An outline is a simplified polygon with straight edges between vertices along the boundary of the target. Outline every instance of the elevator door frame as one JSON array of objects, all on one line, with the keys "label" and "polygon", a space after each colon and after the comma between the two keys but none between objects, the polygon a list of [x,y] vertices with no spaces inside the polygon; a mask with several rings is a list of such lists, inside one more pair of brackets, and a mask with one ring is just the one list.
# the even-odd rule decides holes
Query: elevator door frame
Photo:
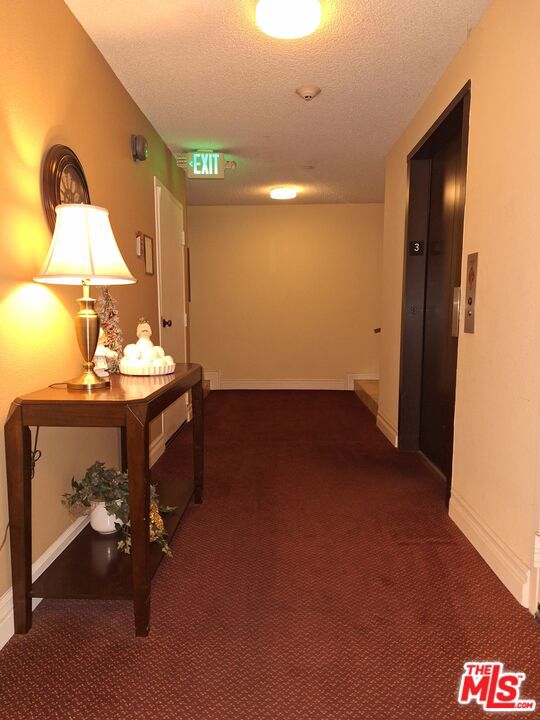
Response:
[{"label": "elevator door frame", "polygon": [[[460,207],[456,231],[463,234],[463,213],[465,194],[471,88],[470,80],[462,89],[407,157],[408,169],[408,199],[404,256],[404,270],[400,375],[398,448],[403,451],[416,452],[420,450],[420,427],[422,392],[422,370],[424,339],[424,318],[426,287],[426,265],[428,242],[431,184],[431,157],[435,148],[455,131],[456,123],[460,123],[462,136],[461,140],[462,168]],[[410,243],[423,243],[424,252],[421,256],[409,254]],[[447,478],[447,501],[450,495],[451,476]]]}]

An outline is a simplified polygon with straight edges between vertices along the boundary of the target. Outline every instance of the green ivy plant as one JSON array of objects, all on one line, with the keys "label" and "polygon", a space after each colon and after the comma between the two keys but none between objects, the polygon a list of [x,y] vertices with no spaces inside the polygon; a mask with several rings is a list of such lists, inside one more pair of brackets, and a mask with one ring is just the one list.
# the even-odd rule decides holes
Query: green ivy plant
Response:
[{"label": "green ivy plant", "polygon": [[[131,527],[129,509],[129,495],[128,474],[120,472],[113,468],[106,468],[104,463],[97,461],[88,468],[83,478],[79,481],[72,479],[72,492],[62,495],[62,502],[70,511],[77,508],[89,513],[94,503],[104,501],[107,514],[116,516],[115,527],[122,534],[122,538],[118,541],[118,549],[127,554],[131,553]],[[172,512],[174,507],[160,505],[155,485],[150,485],[150,540],[155,541],[166,555],[172,556],[160,512]]]}]

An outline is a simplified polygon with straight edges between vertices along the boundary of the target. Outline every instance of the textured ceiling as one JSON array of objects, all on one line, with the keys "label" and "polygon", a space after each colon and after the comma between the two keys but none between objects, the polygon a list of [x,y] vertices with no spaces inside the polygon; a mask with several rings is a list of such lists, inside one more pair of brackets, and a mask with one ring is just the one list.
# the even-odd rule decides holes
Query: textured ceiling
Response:
[{"label": "textured ceiling", "polygon": [[[173,151],[207,148],[226,152],[239,163],[236,171],[227,171],[225,180],[188,180],[188,202],[193,205],[269,203],[268,190],[279,183],[299,186],[298,203],[371,202],[383,199],[384,157],[461,46],[491,0],[323,0],[324,21],[320,29],[310,37],[289,41],[272,39],[259,31],[255,24],[256,0],[65,0],[103,54],[111,67]],[[310,82],[320,86],[323,92],[309,104],[295,94],[296,87]]]}]

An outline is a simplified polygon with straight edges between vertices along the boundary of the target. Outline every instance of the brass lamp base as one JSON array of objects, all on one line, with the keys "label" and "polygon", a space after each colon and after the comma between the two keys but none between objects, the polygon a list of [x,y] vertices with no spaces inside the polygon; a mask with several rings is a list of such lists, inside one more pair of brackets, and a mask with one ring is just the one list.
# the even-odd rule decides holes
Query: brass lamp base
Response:
[{"label": "brass lamp base", "polygon": [[98,389],[109,388],[111,384],[109,379],[99,378],[92,369],[89,369],[77,377],[67,381],[67,389],[77,391],[85,390],[91,392]]},{"label": "brass lamp base", "polygon": [[83,281],[83,297],[78,299],[80,309],[75,318],[75,326],[78,343],[84,359],[83,365],[84,369],[83,373],[67,382],[67,390],[93,392],[91,391],[110,387],[110,380],[98,377],[94,371],[94,364],[92,360],[97,346],[100,324],[99,317],[94,308],[95,300],[89,296],[89,281]]}]

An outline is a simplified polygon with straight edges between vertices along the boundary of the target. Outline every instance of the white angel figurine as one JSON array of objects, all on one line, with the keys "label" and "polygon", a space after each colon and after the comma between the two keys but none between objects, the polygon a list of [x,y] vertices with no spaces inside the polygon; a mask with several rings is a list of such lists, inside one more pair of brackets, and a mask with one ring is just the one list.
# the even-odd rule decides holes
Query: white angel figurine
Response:
[{"label": "white angel figurine", "polygon": [[150,325],[146,319],[141,318],[137,327],[136,333],[138,338],[136,343],[129,344],[124,348],[124,352],[121,364],[121,371],[130,374],[157,374],[160,372],[171,372],[174,370],[175,362],[173,358],[165,353],[162,347],[154,344],[151,339],[152,334],[152,330]]}]

